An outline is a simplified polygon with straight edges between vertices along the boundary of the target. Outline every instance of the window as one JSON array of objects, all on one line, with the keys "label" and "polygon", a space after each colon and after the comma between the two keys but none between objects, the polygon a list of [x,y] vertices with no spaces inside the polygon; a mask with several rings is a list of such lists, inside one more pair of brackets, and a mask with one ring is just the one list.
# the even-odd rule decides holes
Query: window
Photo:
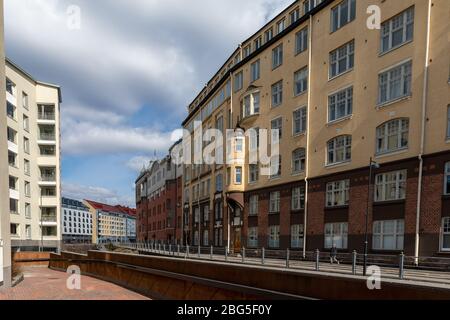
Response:
[{"label": "window", "polygon": [[244,97],[242,101],[242,113],[243,111],[242,117],[245,118],[250,116],[259,114],[260,110],[260,93],[258,92],[254,92]]},{"label": "window", "polygon": [[329,223],[325,225],[325,249],[329,249],[333,247],[333,243],[339,249],[347,249],[348,231],[348,223]]},{"label": "window", "polygon": [[277,23],[277,34],[279,34],[283,32],[285,28],[285,19],[283,19]]},{"label": "window", "polygon": [[7,114],[11,119],[15,119],[16,115],[16,109],[14,105],[7,101]]},{"label": "window", "polygon": [[252,151],[256,151],[259,147],[259,128],[252,128],[250,129],[249,130],[249,150]]},{"label": "window", "polygon": [[447,139],[450,139],[450,106],[448,106],[447,111]]},{"label": "window", "polygon": [[336,164],[352,160],[351,159],[351,152],[352,136],[341,136],[331,140],[328,144],[328,165]]},{"label": "window", "polygon": [[330,55],[330,70],[329,75],[330,79],[335,77],[347,71],[352,69],[354,65],[354,39],[352,41],[331,52]]},{"label": "window", "polygon": [[302,248],[303,246],[303,240],[304,230],[303,225],[292,225],[291,228],[291,248],[295,249]]},{"label": "window", "polygon": [[28,117],[25,115],[23,115],[23,127],[25,131],[29,132],[29,117]]},{"label": "window", "polygon": [[271,192],[270,195],[270,204],[269,213],[279,213],[280,211],[280,192],[278,191],[276,192]]},{"label": "window", "polygon": [[224,175],[220,174],[216,176],[216,192],[222,192],[223,190],[223,176]]},{"label": "window", "polygon": [[282,65],[283,63],[283,44],[280,44],[280,45],[273,49],[272,52],[272,69],[274,69]]},{"label": "window", "polygon": [[260,77],[260,60],[258,60],[251,64],[251,82],[253,82],[259,79]]},{"label": "window", "polygon": [[395,67],[389,70],[379,74],[379,104],[387,103],[401,98],[406,97],[411,95],[412,62],[410,61]]},{"label": "window", "polygon": [[200,245],[199,244],[199,231],[196,230],[194,233],[194,237],[193,241],[194,239],[193,243],[194,242],[193,244],[196,246]]},{"label": "window", "polygon": [[209,246],[209,232],[208,230],[204,230],[203,233],[203,245],[205,246]]},{"label": "window", "polygon": [[445,165],[445,177],[444,184],[445,182],[444,193],[446,195],[450,195],[450,162],[447,162]]},{"label": "window", "polygon": [[303,2],[304,14],[305,12],[305,14],[312,10],[318,4],[320,0],[307,0]]},{"label": "window", "polygon": [[242,167],[236,167],[235,170],[235,183],[238,185],[242,184]]},{"label": "window", "polygon": [[[272,139],[272,140],[274,144],[279,143],[279,139],[280,141],[282,137],[282,116],[271,121]],[[277,133],[276,129],[277,131],[278,129],[278,135]]]},{"label": "window", "polygon": [[273,29],[271,28],[266,31],[265,32],[265,41],[266,43],[270,41],[273,37]]},{"label": "window", "polygon": [[259,38],[255,39],[254,43],[255,47],[255,51],[257,50],[261,47],[262,43],[262,39],[261,37],[257,37]]},{"label": "window", "polygon": [[375,184],[376,182],[375,191],[375,201],[379,202],[383,201],[387,201],[400,200],[405,199],[406,195],[406,183],[407,173],[406,169],[401,171],[397,171],[380,174],[375,177]]},{"label": "window", "polygon": [[303,187],[296,187],[292,189],[292,200],[291,207],[292,211],[297,211],[303,209],[304,209],[305,201],[305,187],[301,186]]},{"label": "window", "polygon": [[222,203],[219,201],[215,203],[215,220],[217,221],[222,220],[223,216],[223,210]]},{"label": "window", "polygon": [[404,244],[404,220],[388,220],[386,221],[374,221],[373,230],[373,244],[372,246],[374,250],[403,250]]},{"label": "window", "polygon": [[253,183],[258,181],[259,179],[259,166],[256,164],[250,164],[249,167],[249,183]]},{"label": "window", "polygon": [[13,214],[18,214],[18,200],[14,199],[11,199],[10,197],[10,213]]},{"label": "window", "polygon": [[234,92],[236,92],[242,89],[243,87],[243,73],[242,71],[236,74],[235,73],[234,80]]},{"label": "window", "polygon": [[29,182],[27,181],[25,181],[24,184],[24,190],[25,196],[30,197],[31,195],[31,186]]},{"label": "window", "polygon": [[296,33],[295,38],[295,54],[298,54],[303,52],[307,50],[308,46],[308,29],[307,27]]},{"label": "window", "polygon": [[251,52],[251,44],[247,45],[243,50],[243,57],[245,58],[249,56]]},{"label": "window", "polygon": [[333,94],[328,97],[328,121],[331,122],[344,118],[352,114],[353,110],[353,87],[348,88]]},{"label": "window", "polygon": [[24,109],[28,110],[29,106],[29,102],[28,95],[24,92],[22,92],[22,105]]},{"label": "window", "polygon": [[292,24],[296,22],[298,19],[299,21],[300,15],[300,9],[298,8],[294,9],[290,14],[290,23]]},{"label": "window", "polygon": [[326,206],[329,207],[345,206],[349,204],[349,196],[350,180],[344,180],[340,181],[332,182],[327,184],[326,202]]},{"label": "window", "polygon": [[249,199],[249,215],[251,215],[253,216],[258,214],[258,208],[259,196],[257,195],[251,195]]},{"label": "window", "polygon": [[17,154],[14,153],[10,151],[8,151],[8,158],[9,166],[13,167],[17,167]]},{"label": "window", "polygon": [[331,9],[331,31],[334,32],[347,24],[355,19],[356,11],[356,0],[344,0],[338,5]]},{"label": "window", "polygon": [[279,248],[280,243],[280,229],[279,225],[275,225],[277,226],[270,226],[269,229],[269,248]]},{"label": "window", "polygon": [[303,108],[298,109],[293,112],[293,135],[295,136],[306,132],[307,126],[307,108],[305,107],[301,107]]},{"label": "window", "polygon": [[243,137],[239,137],[235,139],[235,152],[238,153],[243,152],[244,144],[244,139]]},{"label": "window", "polygon": [[272,95],[272,108],[281,105],[283,100],[283,81],[280,81],[272,85],[271,89]]},{"label": "window", "polygon": [[248,247],[253,248],[259,247],[258,246],[258,228],[256,227],[250,227],[252,228],[248,228],[248,239],[247,243]]},{"label": "window", "polygon": [[15,85],[12,81],[7,78],[6,79],[6,91],[12,95],[15,95]]},{"label": "window", "polygon": [[19,179],[15,178],[17,177],[9,176],[9,189],[12,190],[17,190],[17,180]]},{"label": "window", "polygon": [[270,162],[270,177],[271,179],[278,178],[281,176],[282,170],[282,160],[281,155],[277,155],[279,156],[272,156]]},{"label": "window", "polygon": [[441,239],[441,250],[444,251],[450,251],[450,217],[444,217],[442,220]]},{"label": "window", "polygon": [[10,232],[11,236],[17,237],[20,236],[19,231],[19,224],[11,223],[10,226]]},{"label": "window", "polygon": [[7,138],[9,142],[16,144],[16,142],[17,132],[13,129],[9,127],[7,127]]},{"label": "window", "polygon": [[24,151],[25,153],[30,154],[30,144],[29,139],[24,137],[23,139],[23,143]]},{"label": "window", "polygon": [[303,147],[298,149],[294,150],[292,154],[292,173],[295,174],[305,171],[306,159],[306,151]]},{"label": "window", "polygon": [[308,69],[309,68],[305,67],[300,70],[294,73],[294,95],[297,96],[305,92],[308,88]]},{"label": "window", "polygon": [[409,121],[409,119],[396,119],[385,123],[377,128],[377,154],[387,153],[406,148],[408,147]]},{"label": "window", "polygon": [[413,37],[414,27],[414,7],[412,7],[385,22],[381,26],[381,53],[383,53],[398,47],[407,42],[412,41]]}]

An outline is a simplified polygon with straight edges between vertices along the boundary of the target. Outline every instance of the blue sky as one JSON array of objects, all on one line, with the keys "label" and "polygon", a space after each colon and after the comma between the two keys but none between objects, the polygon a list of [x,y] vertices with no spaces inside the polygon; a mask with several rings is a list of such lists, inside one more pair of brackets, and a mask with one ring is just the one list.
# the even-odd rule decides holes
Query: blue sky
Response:
[{"label": "blue sky", "polygon": [[[171,142],[171,132],[179,127],[186,114],[186,107],[237,46],[292,1],[287,0],[98,0],[5,0],[5,43],[7,56],[39,80],[62,85],[63,103],[61,107],[62,154],[62,181],[63,195],[79,199],[91,199],[108,203],[134,206],[134,181],[140,170],[155,155],[164,157]],[[66,25],[75,16],[67,9],[74,4],[80,11],[80,29],[72,30]]]}]

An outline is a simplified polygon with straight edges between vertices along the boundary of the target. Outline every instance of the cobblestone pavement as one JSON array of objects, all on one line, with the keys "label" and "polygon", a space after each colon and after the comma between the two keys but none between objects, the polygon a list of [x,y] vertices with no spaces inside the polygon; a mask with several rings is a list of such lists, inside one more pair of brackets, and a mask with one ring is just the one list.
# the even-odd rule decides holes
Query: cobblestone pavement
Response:
[{"label": "cobblestone pavement", "polygon": [[113,284],[93,278],[85,276],[81,276],[81,290],[69,290],[66,286],[66,282],[68,278],[68,274],[61,272],[51,270],[46,267],[27,267],[23,269],[24,276],[24,280],[15,287],[6,289],[0,289],[0,300],[149,300],[148,298]]}]

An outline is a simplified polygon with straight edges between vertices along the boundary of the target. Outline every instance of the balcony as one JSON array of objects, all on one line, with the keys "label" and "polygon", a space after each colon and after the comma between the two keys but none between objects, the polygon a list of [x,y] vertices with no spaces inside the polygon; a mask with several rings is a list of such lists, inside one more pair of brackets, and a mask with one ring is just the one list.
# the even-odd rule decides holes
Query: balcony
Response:
[{"label": "balcony", "polygon": [[39,128],[38,141],[39,144],[55,144],[56,142],[56,136],[55,127],[54,125],[44,124],[39,124]]},{"label": "balcony", "polygon": [[57,218],[56,214],[54,215],[42,215],[40,221],[44,224],[53,224],[57,223]]},{"label": "balcony", "polygon": [[57,181],[56,170],[55,168],[40,168],[41,173],[39,179],[39,184],[41,185],[45,185],[49,186],[56,185]]},{"label": "balcony", "polygon": [[54,141],[56,140],[56,136],[55,133],[40,133],[39,136],[39,140],[46,141]]}]

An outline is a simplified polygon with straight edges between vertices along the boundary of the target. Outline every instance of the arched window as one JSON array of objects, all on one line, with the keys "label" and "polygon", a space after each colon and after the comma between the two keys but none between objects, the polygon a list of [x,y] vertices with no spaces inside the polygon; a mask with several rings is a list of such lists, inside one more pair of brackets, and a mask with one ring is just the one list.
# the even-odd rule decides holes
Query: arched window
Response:
[{"label": "arched window", "polygon": [[327,163],[328,165],[346,162],[351,160],[351,151],[352,137],[349,135],[340,136],[335,138],[331,140],[327,143],[328,151],[328,156]]},{"label": "arched window", "polygon": [[384,123],[378,127],[376,132],[377,138],[377,148],[376,150],[377,154],[387,153],[392,152],[399,150],[408,148],[409,122],[409,118],[401,118],[399,119],[395,119]]}]

